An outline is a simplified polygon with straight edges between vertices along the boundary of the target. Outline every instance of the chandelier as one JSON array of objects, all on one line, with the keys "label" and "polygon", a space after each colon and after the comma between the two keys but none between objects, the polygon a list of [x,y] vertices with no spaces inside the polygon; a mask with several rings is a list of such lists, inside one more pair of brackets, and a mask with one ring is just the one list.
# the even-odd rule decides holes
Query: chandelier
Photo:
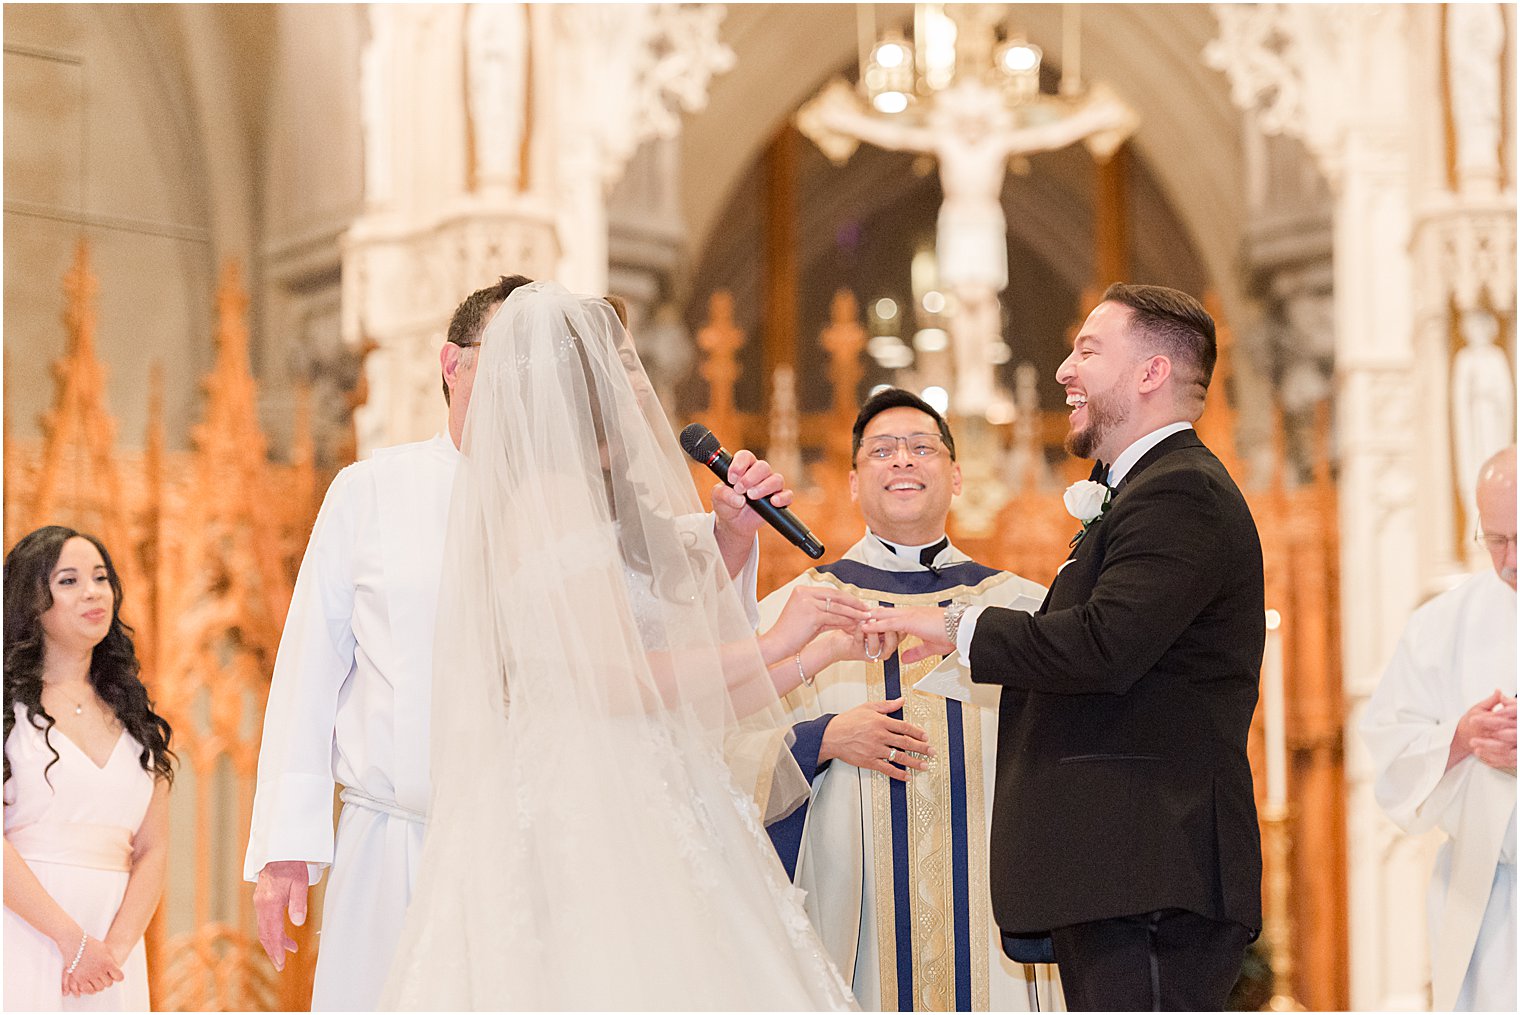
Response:
[{"label": "chandelier", "polygon": [[942,3],[919,3],[914,6],[912,41],[896,26],[876,37],[873,4],[858,5],[860,89],[873,108],[884,115],[912,117],[922,112],[923,101],[951,85],[958,75],[975,75],[1001,90],[1009,107],[1023,114],[1027,122],[1043,119],[1041,107],[1061,106],[1084,91],[1080,75],[1080,14],[1075,5],[1063,5],[1062,73],[1058,96],[1040,93],[1040,71],[1044,55],[1041,47],[1029,42],[1006,4],[960,4],[953,18]]}]

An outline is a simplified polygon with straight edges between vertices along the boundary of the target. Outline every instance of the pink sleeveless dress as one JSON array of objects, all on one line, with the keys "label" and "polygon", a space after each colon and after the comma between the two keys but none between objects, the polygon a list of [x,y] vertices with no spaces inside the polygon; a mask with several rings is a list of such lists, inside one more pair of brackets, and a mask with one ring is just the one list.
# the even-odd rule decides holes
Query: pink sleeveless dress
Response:
[{"label": "pink sleeveless dress", "polygon": [[[11,765],[11,778],[4,784],[4,834],[55,901],[91,936],[103,940],[122,901],[129,876],[132,840],[146,813],[154,788],[154,778],[139,763],[140,745],[123,730],[104,766],[99,767],[77,746],[55,728],[47,737],[60,757],[43,776],[52,756],[41,730],[32,726],[22,705],[15,705],[16,724],[4,748]],[[149,999],[144,945],[140,939],[123,965],[124,980],[92,996],[64,997],[61,991],[63,969],[74,953],[64,956],[50,939],[7,908],[4,913],[3,992],[5,1010],[62,1011],[148,1011]]]}]

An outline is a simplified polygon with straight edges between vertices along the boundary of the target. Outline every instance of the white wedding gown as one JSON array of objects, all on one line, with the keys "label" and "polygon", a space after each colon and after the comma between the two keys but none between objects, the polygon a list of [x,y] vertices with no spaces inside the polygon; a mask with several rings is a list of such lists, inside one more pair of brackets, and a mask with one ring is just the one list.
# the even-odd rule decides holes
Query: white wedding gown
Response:
[{"label": "white wedding gown", "polygon": [[[841,1010],[855,1007],[847,985],[825,952],[764,831],[758,805],[787,807],[807,788],[783,744],[776,696],[710,535],[673,521],[701,509],[668,428],[649,423],[628,378],[639,366],[607,306],[539,285],[515,292],[486,331],[453,500],[440,599],[433,700],[433,799],[420,870],[381,1007],[412,1010]],[[532,317],[549,304],[551,328]]]},{"label": "white wedding gown", "polygon": [[[765,833],[754,802],[736,788],[723,757],[702,744],[683,743],[655,715],[592,717],[575,714],[571,701],[554,702],[553,674],[544,674],[546,695],[514,693],[502,740],[470,746],[478,756],[478,778],[453,809],[433,815],[421,872],[383,1007],[411,1010],[655,1010],[835,1010],[855,1007],[847,986],[827,957]],[[621,760],[616,773],[594,767],[585,760],[610,752]],[[555,710],[553,720],[513,721],[529,709]]]}]

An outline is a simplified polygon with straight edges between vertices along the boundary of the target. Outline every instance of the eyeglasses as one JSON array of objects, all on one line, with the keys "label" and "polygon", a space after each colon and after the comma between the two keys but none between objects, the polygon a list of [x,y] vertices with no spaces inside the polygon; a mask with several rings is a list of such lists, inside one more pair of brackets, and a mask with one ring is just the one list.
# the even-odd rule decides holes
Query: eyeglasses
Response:
[{"label": "eyeglasses", "polygon": [[1480,532],[1474,536],[1475,541],[1484,547],[1491,553],[1503,553],[1508,549],[1509,545],[1517,543],[1517,534],[1506,535]]},{"label": "eyeglasses", "polygon": [[905,446],[910,457],[914,459],[927,459],[939,456],[946,448],[941,438],[934,434],[912,434],[907,436],[880,435],[862,440],[860,449],[868,459],[879,461],[890,460],[896,456],[899,444]]}]

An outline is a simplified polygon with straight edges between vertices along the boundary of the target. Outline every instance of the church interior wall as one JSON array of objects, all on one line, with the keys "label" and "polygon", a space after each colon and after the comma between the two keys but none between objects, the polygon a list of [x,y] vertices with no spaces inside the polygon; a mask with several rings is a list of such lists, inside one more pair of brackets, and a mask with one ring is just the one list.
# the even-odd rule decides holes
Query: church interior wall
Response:
[{"label": "church interior wall", "polygon": [[267,98],[257,109],[257,129],[264,140],[258,152],[261,242],[257,262],[261,276],[261,339],[254,367],[261,377],[262,415],[275,448],[287,448],[300,388],[308,388],[319,454],[328,467],[340,464],[331,456],[352,421],[345,396],[357,380],[357,353],[343,342],[340,325],[342,235],[363,208],[363,148],[359,108],[360,54],[366,35],[364,5],[354,4],[275,5],[263,27],[269,52]]},{"label": "church interior wall", "polygon": [[[134,5],[8,5],[5,11],[5,408],[10,436],[32,441],[55,390],[50,367],[64,349],[62,280],[84,235],[99,282],[97,352],[106,365],[118,449],[138,451],[146,435],[150,368],[163,365],[166,443],[181,450],[204,404],[203,378],[213,362],[214,296],[220,267],[230,257],[243,263],[262,422],[277,458],[288,453],[301,389],[310,387],[321,469],[338,467],[362,354],[343,334],[343,235],[381,184],[406,216],[444,216],[445,196],[467,191],[467,150],[450,142],[469,130],[460,61],[458,4],[406,9],[419,60],[383,99],[389,136],[433,154],[413,175],[378,181],[366,150],[364,51],[372,30],[367,4]],[[1392,299],[1380,310],[1388,279],[1363,276],[1357,318],[1380,315],[1371,345],[1348,350],[1332,255],[1340,191],[1303,140],[1268,134],[1231,103],[1228,78],[1199,57],[1219,28],[1208,5],[1082,5],[1085,74],[1113,82],[1142,116],[1129,167],[1129,252],[1134,279],[1217,293],[1238,340],[1232,389],[1242,450],[1266,447],[1274,408],[1283,410],[1294,481],[1309,482],[1321,407],[1336,413],[1329,438],[1348,432],[1364,446],[1404,433],[1414,447],[1344,482],[1367,497],[1345,508],[1349,535],[1365,513],[1376,531],[1346,542],[1360,602],[1347,602],[1345,646],[1390,646],[1412,602],[1442,590],[1473,557],[1471,525],[1453,495],[1451,364],[1461,342],[1455,311]],[[703,323],[708,293],[730,288],[748,342],[739,409],[760,412],[769,396],[761,370],[765,154],[801,104],[857,57],[855,5],[731,5],[720,31],[738,62],[710,83],[707,110],[687,117],[680,138],[643,145],[608,198],[610,287],[634,298],[635,330],[663,304],[684,305],[689,333]],[[798,137],[798,344],[803,412],[822,410],[828,396],[819,337],[835,287],[862,278],[861,260],[897,261],[932,234],[940,184],[914,157],[862,147],[842,171]],[[1086,152],[1070,150],[1032,157],[1029,173],[1005,178],[1011,284],[1003,296],[1015,338],[1039,335],[1042,401],[1051,404],[1053,361],[1093,273],[1094,175]],[[1380,943],[1353,949],[1354,1002],[1422,1003],[1420,905],[1389,893],[1395,879],[1422,884],[1432,842],[1397,836],[1375,818],[1359,746],[1348,732],[1347,762],[1353,937]],[[1368,150],[1364,157],[1407,156],[1408,187],[1383,192],[1358,225],[1377,224],[1403,259],[1402,200],[1441,190],[1451,169],[1443,147],[1439,5],[1414,5],[1409,14],[1408,146]],[[1360,421],[1343,385],[1349,370],[1405,355],[1416,365]],[[1061,4],[1019,5],[1016,16],[1054,64],[1060,55]],[[553,147],[551,95],[532,96],[538,130],[527,173],[542,183]],[[1374,653],[1358,648],[1357,671],[1346,673],[1349,719],[1380,673]],[[1514,42],[1508,44],[1503,122],[1515,120]],[[911,4],[876,5],[877,28],[911,18]],[[852,220],[867,239],[855,254],[842,255],[839,230]],[[679,390],[686,407],[705,405],[705,385],[695,374]],[[1513,313],[1502,315],[1500,342],[1512,367],[1516,340]],[[1502,151],[1506,186],[1513,189],[1515,131],[1508,129]],[[1502,6],[1508,40],[1515,37],[1515,7]]]},{"label": "church interior wall", "polygon": [[164,54],[167,41],[143,8],[17,4],[5,15],[5,409],[15,436],[36,437],[39,417],[54,395],[49,366],[64,350],[62,282],[81,234],[90,240],[100,280],[98,348],[107,368],[111,402],[118,421],[117,446],[140,448],[146,435],[148,374],[156,361],[165,371],[165,423],[171,446],[183,447],[200,398],[195,382],[209,368],[214,227],[202,152],[191,95],[176,63],[152,58]]},{"label": "church interior wall", "polygon": [[[1157,182],[1177,212],[1230,313],[1239,299],[1233,280],[1238,270],[1243,211],[1239,182],[1243,172],[1239,120],[1223,77],[1202,64],[1199,55],[1216,30],[1207,5],[1149,5],[1083,4],[1083,74],[1114,82],[1141,115],[1142,125],[1132,143],[1156,173]],[[711,230],[722,227],[731,192],[781,124],[836,71],[856,60],[856,24],[853,5],[742,5],[731,8],[721,34],[739,58],[733,70],[713,81],[707,110],[690,118],[681,138],[684,164],[703,166],[703,172],[686,181],[684,198],[691,256],[706,248]],[[1042,46],[1053,62],[1060,50],[1062,4],[1031,4],[1018,6],[1018,18],[1031,41]],[[875,5],[877,27],[911,20],[911,5]]]}]

